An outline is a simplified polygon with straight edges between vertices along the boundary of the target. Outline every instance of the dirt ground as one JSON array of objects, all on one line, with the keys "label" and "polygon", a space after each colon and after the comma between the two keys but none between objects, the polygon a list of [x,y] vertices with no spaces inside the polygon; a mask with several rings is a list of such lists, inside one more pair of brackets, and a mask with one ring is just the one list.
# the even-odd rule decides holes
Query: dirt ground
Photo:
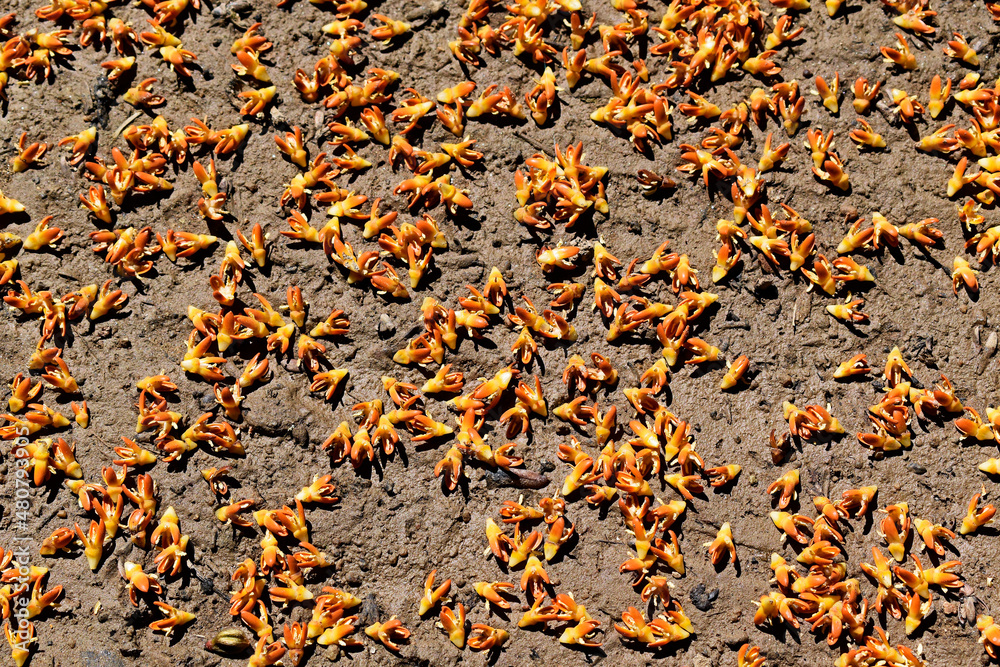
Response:
[{"label": "dirt ground", "polygon": [[[983,269],[978,299],[949,293],[952,258],[964,254],[963,233],[944,185],[958,159],[918,152],[907,130],[879,111],[868,118],[890,147],[862,155],[846,137],[856,118],[847,89],[859,75],[925,100],[932,75],[945,72],[957,81],[968,69],[941,54],[942,38],[958,30],[978,48],[983,82],[995,81],[998,31],[982,3],[935,2],[937,35],[910,39],[921,68],[905,74],[883,63],[877,47],[893,44],[895,27],[882,3],[849,1],[833,20],[819,3],[795,17],[806,32],[774,58],[808,92],[814,76],[839,74],[846,96],[834,117],[809,93],[804,121],[785,164],[766,175],[769,204],[788,203],[814,224],[819,252],[833,258],[849,211],[882,213],[896,225],[937,216],[945,243],[925,251],[903,240],[898,251],[863,254],[877,280],[863,295],[870,323],[849,328],[827,315],[826,306],[841,300],[811,291],[799,276],[765,274],[751,252],[732,280],[711,288],[718,218],[731,218],[731,203],[719,188],[675,172],[683,143],[698,143],[705,128],[674,113],[675,137],[646,156],[588,115],[610,95],[605,81],[588,75],[574,91],[562,90],[558,110],[549,125],[468,122],[467,132],[486,155],[481,167],[451,173],[476,206],[464,219],[434,213],[450,242],[410,301],[387,300],[348,281],[320,250],[279,236],[288,214],[277,201],[296,168],[278,153],[271,135],[301,125],[313,157],[325,140],[321,106],[302,102],[290,78],[326,52],[321,27],[333,13],[303,1],[281,11],[263,0],[240,12],[206,6],[186,20],[182,44],[197,54],[199,68],[186,84],[149,52],[139,55],[137,68],[169,100],[159,111],[174,129],[195,116],[218,128],[240,122],[229,44],[255,19],[275,46],[266,59],[280,98],[266,121],[255,121],[238,157],[216,160],[233,219],[208,226],[196,210],[200,188],[189,167],[169,175],[174,191],[124,208],[115,224],[217,234],[221,241],[211,252],[173,264],[161,256],[146,280],[120,280],[130,299],[123,313],[97,323],[77,322],[63,354],[91,410],[91,427],[67,429],[86,479],[96,481],[122,435],[135,437],[136,380],[164,371],[179,385],[177,409],[189,422],[215,405],[210,385],[181,371],[189,305],[214,310],[209,282],[234,231],[259,222],[269,234],[270,268],[246,271],[244,296],[255,290],[282,304],[287,286],[297,284],[308,302],[310,327],[338,307],[351,316],[350,340],[327,345],[332,364],[351,370],[343,396],[332,405],[313,393],[292,358],[272,362],[273,379],[247,394],[240,428],[247,456],[233,459],[231,501],[251,497],[262,507],[281,507],[318,474],[332,473],[341,501],[307,511],[312,540],[335,564],[308,576],[308,587],[338,586],[366,600],[366,622],[397,615],[414,634],[397,656],[370,642],[346,656],[311,648],[308,665],[336,659],[353,664],[736,665],[736,649],[746,641],[760,646],[772,665],[832,665],[838,653],[818,634],[766,633],[753,625],[754,601],[771,590],[770,553],[793,555],[767,517],[773,506],[765,487],[787,469],[800,468],[803,513],[813,515],[809,498],[877,484],[877,507],[905,500],[914,514],[955,529],[980,486],[993,501],[996,481],[975,469],[996,447],[963,443],[951,422],[913,422],[913,449],[877,460],[853,436],[869,428],[864,410],[881,395],[881,382],[832,380],[836,365],[862,351],[877,369],[896,345],[924,387],[947,375],[962,401],[982,412],[997,401],[997,366],[997,271]],[[601,650],[569,650],[555,634],[517,629],[518,608],[506,618],[487,611],[473,589],[475,581],[518,580],[485,555],[484,524],[506,499],[533,502],[556,493],[569,467],[556,458],[556,447],[574,434],[596,453],[593,441],[552,416],[532,421],[533,436],[518,447],[529,468],[553,480],[539,491],[513,488],[482,467],[467,466],[468,488],[446,493],[432,471],[449,444],[421,447],[404,440],[383,468],[359,475],[350,465],[333,466],[319,446],[358,402],[381,397],[383,374],[420,384],[428,373],[392,362],[393,353],[421,330],[420,301],[431,294],[451,308],[467,283],[481,287],[491,267],[501,268],[512,296],[545,304],[547,283],[533,255],[542,242],[579,245],[586,255],[598,239],[620,259],[647,258],[662,241],[689,255],[703,286],[719,294],[718,304],[691,332],[719,347],[728,360],[747,354],[756,373],[751,385],[736,393],[719,392],[725,365],[679,366],[670,381],[670,411],[692,423],[700,455],[713,465],[740,463],[744,471],[731,489],[708,491],[690,504],[679,535],[688,570],[673,589],[696,629],[693,637],[655,653],[624,644],[612,626],[639,598],[618,566],[634,553],[618,510],[598,511],[577,497],[567,505],[579,539],[547,568],[558,592],[572,592],[602,624]],[[219,505],[198,471],[220,464],[221,458],[201,449],[177,464],[155,464],[161,508],[174,507],[191,544],[186,574],[166,581],[164,600],[198,617],[168,639],[145,627],[160,615],[145,603],[134,609],[115,566],[119,559],[151,564],[153,555],[120,536],[96,573],[78,556],[31,560],[50,569],[50,584],[66,587],[62,609],[35,619],[39,643],[30,665],[238,665],[247,658],[223,658],[203,650],[205,638],[234,623],[228,612],[231,571],[245,558],[258,558],[260,534],[220,524],[213,515]],[[18,254],[21,277],[34,288],[61,294],[115,277],[87,239],[96,226],[76,201],[89,184],[55,147],[42,168],[12,175],[8,160],[22,131],[50,143],[97,123],[99,156],[127,144],[113,134],[135,111],[118,99],[104,113],[93,97],[107,52],[83,48],[44,85],[11,82],[0,126],[0,190],[23,203],[30,217],[0,220],[0,229],[26,236],[41,217],[52,214],[66,237],[48,252]],[[532,232],[515,222],[514,172],[532,153],[583,140],[587,163],[607,166],[608,213],[568,231]],[[462,8],[456,0],[425,2],[390,0],[369,9],[414,23],[415,32],[389,49],[368,40],[362,64],[398,70],[402,85],[429,95],[466,77],[446,46]],[[608,344],[589,289],[569,318],[579,333],[577,343],[541,345],[539,373],[550,409],[567,399],[561,373],[570,354],[600,352],[620,371],[619,386],[599,392],[598,401],[617,406],[623,427],[634,412],[622,394],[660,355],[653,332]],[[872,616],[895,642],[921,648],[930,665],[986,665],[975,627],[961,626],[954,610],[961,594],[934,593],[934,618],[908,638],[900,621]],[[512,637],[499,655],[457,650],[416,606],[429,570],[453,579],[452,598],[468,606],[470,620],[508,629]],[[829,404],[848,434],[827,444],[802,444],[781,467],[771,464],[767,433],[782,428],[782,401]],[[1000,596],[990,584],[1000,542],[995,529],[952,541],[962,574],[988,613],[1000,611]],[[448,359],[469,381],[491,376],[508,361],[517,330],[498,322],[481,341],[464,340]],[[359,151],[374,167],[336,182],[407,216],[405,197],[391,191],[407,172],[391,170],[384,147],[369,143]],[[40,540],[57,528],[90,520],[68,489],[33,489],[29,529]],[[6,309],[0,316],[0,378],[26,372],[39,324]],[[847,194],[815,180],[804,135],[807,128],[833,129],[852,184]],[[507,51],[468,73],[480,88],[496,81],[523,96],[539,73]],[[844,548],[848,571],[871,597],[876,589],[857,567],[882,540],[872,522],[852,521]],[[741,565],[714,569],[704,547],[724,521],[731,523]],[[703,94],[724,109],[745,98],[760,82],[737,72]],[[13,459],[0,462],[0,536],[13,534]],[[677,189],[658,201],[642,197],[634,176],[640,167],[675,177]],[[39,25],[28,0],[8,0],[2,11],[16,11],[20,30]],[[921,137],[946,122],[969,123],[952,102],[941,119],[917,124]],[[272,625],[309,617],[305,606],[273,607]],[[752,125],[752,136],[736,153],[753,163],[766,135]],[[139,29],[149,14],[130,4],[109,10]],[[455,139],[437,122],[422,134],[424,148]],[[601,24],[618,22],[620,14],[605,3],[587,2]],[[432,398],[427,411],[438,420],[453,423],[454,411]],[[43,399],[69,415],[69,400],[46,388]],[[646,291],[660,301],[675,302],[666,280]],[[344,232],[358,250],[373,248],[349,222]],[[649,56],[652,82],[661,79],[668,63]],[[591,283],[587,261],[577,271],[558,275]],[[650,23],[658,22],[665,3],[650,1]],[[239,373],[246,357],[240,349],[228,371]],[[488,440],[500,445],[503,434],[493,421]],[[678,497],[661,479],[660,499]]]}]

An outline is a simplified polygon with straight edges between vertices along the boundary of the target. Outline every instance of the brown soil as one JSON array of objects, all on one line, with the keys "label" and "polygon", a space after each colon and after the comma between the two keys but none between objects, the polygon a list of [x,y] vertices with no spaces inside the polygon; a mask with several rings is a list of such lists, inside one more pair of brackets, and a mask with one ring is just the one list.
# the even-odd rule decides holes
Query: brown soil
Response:
[{"label": "brown soil", "polygon": [[[218,19],[208,7],[185,21],[184,46],[197,53],[200,68],[186,85],[150,52],[138,56],[139,76],[155,76],[168,104],[159,111],[174,129],[196,116],[216,128],[240,123],[229,44],[255,19],[275,45],[267,60],[281,99],[266,122],[255,122],[238,157],[216,160],[235,221],[207,226],[195,207],[201,189],[188,167],[168,176],[175,186],[168,196],[139,199],[118,214],[117,225],[215,233],[222,239],[212,252],[173,264],[161,256],[145,281],[120,281],[131,299],[123,313],[95,324],[77,322],[63,353],[92,412],[90,428],[67,430],[87,479],[96,481],[122,435],[134,437],[136,380],[162,370],[179,384],[177,409],[189,422],[215,405],[209,385],[180,371],[189,305],[214,310],[208,282],[234,232],[258,221],[270,235],[270,269],[248,268],[241,296],[257,291],[282,304],[286,287],[297,283],[309,304],[309,326],[339,307],[351,316],[351,340],[327,346],[333,366],[351,369],[346,389],[333,406],[308,392],[308,379],[291,360],[272,360],[273,379],[247,395],[240,427],[248,455],[234,461],[232,500],[252,497],[260,507],[280,507],[317,474],[333,472],[341,503],[307,510],[311,539],[335,565],[309,574],[308,587],[339,586],[377,604],[369,620],[397,615],[414,635],[397,657],[370,642],[350,656],[354,664],[480,664],[487,656],[453,648],[430,616],[418,619],[415,608],[429,570],[454,580],[452,598],[468,606],[470,619],[508,629],[512,635],[496,664],[733,665],[742,642],[758,643],[774,665],[832,664],[837,655],[818,634],[764,633],[753,625],[754,601],[771,589],[770,553],[794,554],[771,524],[766,486],[788,468],[800,468],[803,513],[814,515],[808,498],[878,484],[878,507],[905,500],[914,514],[955,529],[973,492],[995,484],[975,468],[995,447],[963,444],[951,423],[913,423],[913,449],[875,461],[852,435],[869,428],[864,410],[880,395],[880,382],[834,382],[836,364],[862,351],[877,368],[897,345],[924,387],[946,373],[963,401],[983,412],[996,398],[997,362],[982,347],[996,327],[996,270],[979,275],[979,300],[949,293],[951,259],[963,253],[963,234],[943,187],[955,162],[916,151],[907,130],[879,111],[868,118],[890,145],[883,153],[860,154],[846,137],[855,120],[849,94],[834,117],[812,97],[786,164],[768,175],[767,201],[789,204],[814,224],[819,251],[833,258],[850,209],[869,219],[877,209],[895,224],[940,217],[945,243],[926,252],[912,245],[864,258],[878,279],[864,295],[871,323],[849,329],[826,314],[830,299],[786,271],[767,276],[751,255],[730,282],[716,287],[718,305],[692,332],[719,347],[729,360],[746,353],[757,376],[737,394],[718,391],[724,365],[678,367],[670,383],[670,411],[692,423],[700,455],[712,466],[738,462],[744,469],[734,487],[692,501],[680,532],[688,573],[673,588],[696,629],[692,638],[655,654],[624,643],[611,627],[639,597],[617,567],[634,553],[618,510],[597,511],[576,497],[567,506],[578,536],[570,550],[547,567],[558,592],[572,592],[602,624],[604,646],[600,651],[571,651],[557,642],[558,634],[519,630],[517,609],[507,618],[489,615],[472,588],[476,580],[518,580],[484,555],[484,524],[506,499],[533,502],[557,492],[568,467],[556,458],[556,445],[574,434],[594,453],[591,431],[577,433],[554,417],[532,420],[533,437],[519,447],[530,470],[547,472],[553,483],[538,491],[513,489],[471,464],[467,489],[444,493],[432,470],[449,445],[403,446],[379,469],[358,475],[350,465],[332,466],[319,445],[359,401],[382,398],[382,375],[421,383],[421,370],[392,363],[392,354],[420,329],[420,301],[429,295],[454,308],[466,284],[481,286],[492,265],[502,269],[512,296],[546,303],[546,279],[533,258],[542,241],[591,247],[597,238],[620,259],[647,258],[662,241],[688,255],[707,288],[716,248],[715,221],[732,216],[727,190],[673,173],[683,143],[698,143],[703,131],[675,113],[676,137],[646,157],[588,115],[609,96],[606,82],[587,76],[575,90],[561,92],[558,111],[548,125],[467,123],[485,157],[482,168],[451,172],[476,205],[473,214],[457,219],[435,212],[450,243],[410,301],[390,301],[348,282],[318,247],[288,241],[278,197],[297,169],[278,153],[270,135],[299,124],[315,156],[323,139],[321,107],[301,102],[290,76],[325,54],[327,11],[302,1],[283,11],[262,2]],[[198,472],[221,459],[201,449],[178,464],[153,466],[162,509],[173,505],[192,546],[185,576],[165,581],[165,601],[198,615],[196,621],[167,640],[147,629],[157,610],[130,606],[115,563],[128,559],[151,566],[153,555],[119,536],[95,573],[80,555],[31,561],[50,568],[50,584],[66,587],[62,609],[35,620],[40,643],[31,665],[236,665],[246,659],[222,659],[203,650],[204,638],[234,623],[228,613],[229,575],[239,562],[260,556],[259,532],[223,526],[212,516],[218,504]],[[98,123],[100,156],[126,143],[114,133],[135,111],[118,99],[104,115],[93,99],[109,54],[82,48],[43,85],[13,83],[0,125],[3,193],[22,202],[30,215],[2,225],[24,237],[45,214],[67,233],[51,252],[19,253],[20,276],[32,286],[59,295],[114,276],[86,237],[96,227],[75,200],[89,183],[53,148],[43,168],[11,175],[8,162],[21,131],[49,143]],[[960,79],[965,70],[940,52],[944,36],[958,30],[979,48],[984,82],[994,80],[997,30],[982,4],[936,3],[938,35],[911,39],[921,69],[902,74],[882,62],[877,46],[892,45],[895,28],[881,3],[847,1],[845,15],[831,20],[820,3],[798,17],[804,38],[776,56],[785,76],[810,89],[813,76],[839,72],[844,90],[860,75],[905,89],[924,102],[934,72]],[[583,140],[588,164],[606,165],[609,212],[568,231],[534,234],[514,221],[514,172],[532,153]],[[388,0],[377,11],[421,25],[395,48],[364,47],[365,65],[397,70],[402,84],[428,95],[465,78],[446,46],[462,8],[457,4]],[[569,354],[603,353],[621,373],[618,388],[600,391],[599,402],[617,404],[620,420],[634,413],[622,394],[660,354],[653,333],[609,343],[589,290],[570,320],[580,334],[575,345],[540,345],[540,374],[550,409],[567,397],[560,375]],[[975,627],[962,626],[948,604],[960,596],[935,593],[933,622],[908,639],[897,620],[872,617],[898,643],[921,647],[932,665],[978,665],[986,661]],[[781,404],[829,404],[848,432],[840,441],[797,446],[789,463],[772,466],[766,434],[782,427]],[[472,382],[505,366],[517,331],[498,322],[479,343],[465,339],[447,359]],[[996,530],[952,541],[964,575],[987,610],[996,609],[997,593],[988,585],[998,553]],[[393,172],[381,145],[361,149],[373,168],[338,181],[408,218],[405,198],[391,193],[406,171]],[[812,176],[804,135],[807,128],[833,129],[853,187],[848,194],[834,192]],[[69,490],[33,490],[29,530],[40,539],[59,527],[90,521]],[[6,310],[0,316],[0,377],[26,372],[39,323]],[[481,88],[496,81],[523,95],[538,74],[508,51],[469,73]],[[848,571],[871,598],[875,588],[857,567],[882,540],[872,522],[852,521],[845,547]],[[712,568],[704,547],[724,521],[732,524],[740,567]],[[676,176],[678,189],[662,200],[643,199],[633,176],[641,167]],[[705,94],[725,109],[760,84],[738,73]],[[0,532],[14,534],[12,459],[7,458]],[[272,625],[308,618],[307,606],[272,607]],[[149,15],[130,4],[109,10],[138,29]],[[12,0],[22,30],[35,26],[34,3]],[[738,155],[755,162],[765,135],[757,127]],[[942,120],[917,125],[923,136],[944,122],[968,123],[952,104]],[[437,122],[423,133],[423,147],[454,139]],[[591,3],[600,23],[615,23],[620,15],[604,3]],[[454,412],[431,398],[428,413],[451,424]],[[674,302],[666,280],[645,291],[659,301]],[[359,250],[374,248],[348,223],[344,233]],[[69,415],[68,402],[47,388],[43,399]],[[234,354],[228,373],[239,373],[251,347]],[[653,82],[662,77],[667,63],[650,57]],[[490,441],[500,445],[503,435],[491,418]],[[673,489],[656,481],[662,499],[677,498]],[[650,4],[651,25],[665,7],[657,0]],[[320,648],[307,663],[328,661]],[[378,335],[385,315],[392,331]]]}]

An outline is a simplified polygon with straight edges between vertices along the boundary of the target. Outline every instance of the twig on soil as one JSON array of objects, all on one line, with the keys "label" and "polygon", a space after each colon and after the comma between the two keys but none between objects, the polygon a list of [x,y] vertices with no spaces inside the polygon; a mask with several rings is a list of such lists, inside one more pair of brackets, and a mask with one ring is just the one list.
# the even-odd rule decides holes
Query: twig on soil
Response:
[{"label": "twig on soil", "polygon": [[514,132],[515,136],[530,144],[538,150],[543,152],[547,150],[541,143],[536,140],[532,138],[527,136],[520,132]]},{"label": "twig on soil", "polygon": [[117,128],[113,134],[115,137],[119,136],[126,127],[134,120],[142,115],[143,111],[137,111],[130,116]]}]

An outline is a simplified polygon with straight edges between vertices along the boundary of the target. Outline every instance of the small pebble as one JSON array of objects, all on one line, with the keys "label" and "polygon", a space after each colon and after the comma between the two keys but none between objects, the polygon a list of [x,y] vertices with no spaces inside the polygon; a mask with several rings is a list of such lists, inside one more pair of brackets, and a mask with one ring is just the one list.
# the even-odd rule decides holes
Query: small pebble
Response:
[{"label": "small pebble", "polygon": [[392,318],[387,313],[382,313],[379,320],[378,329],[379,336],[384,339],[392,337],[396,332],[396,325]]},{"label": "small pebble", "polygon": [[984,348],[984,354],[988,357],[993,356],[996,351],[998,342],[997,332],[991,332],[987,338]]},{"label": "small pebble", "polygon": [[700,583],[692,589],[689,594],[689,598],[696,608],[702,611],[707,611],[711,608],[712,604],[717,598],[719,593],[718,588],[708,592],[704,583]]}]

